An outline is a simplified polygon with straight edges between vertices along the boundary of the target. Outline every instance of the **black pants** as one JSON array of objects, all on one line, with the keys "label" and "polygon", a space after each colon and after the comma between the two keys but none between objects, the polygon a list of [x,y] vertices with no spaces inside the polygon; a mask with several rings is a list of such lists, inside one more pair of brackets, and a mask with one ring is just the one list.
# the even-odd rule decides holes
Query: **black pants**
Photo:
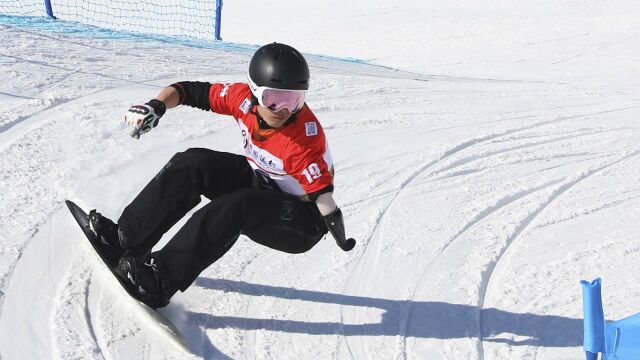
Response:
[{"label": "black pants", "polygon": [[176,154],[125,209],[118,223],[124,235],[125,247],[131,249],[139,256],[146,255],[169,229],[200,202],[202,194],[212,201],[196,212],[168,243],[165,247],[151,255],[157,262],[162,275],[168,279],[171,296],[177,290],[185,290],[203,270],[227,252],[236,241],[240,234],[244,234],[256,242],[277,250],[289,253],[300,253],[308,251],[323,237],[327,230],[314,202],[304,202],[290,195],[280,192],[263,190],[254,187],[254,173],[244,156],[198,148],[193,148]]}]

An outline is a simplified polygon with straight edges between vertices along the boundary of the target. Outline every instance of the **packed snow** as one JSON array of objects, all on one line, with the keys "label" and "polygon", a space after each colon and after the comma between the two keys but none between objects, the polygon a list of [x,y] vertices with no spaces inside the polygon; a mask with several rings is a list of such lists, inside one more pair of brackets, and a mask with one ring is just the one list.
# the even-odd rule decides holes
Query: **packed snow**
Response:
[{"label": "packed snow", "polygon": [[[582,308],[579,280],[603,277],[605,314],[615,320],[640,311],[640,285],[635,280],[640,259],[640,97],[637,85],[640,66],[640,27],[635,16],[640,6],[634,1],[503,1],[487,4],[471,1],[290,1],[276,0],[267,2],[224,2],[222,44],[205,47],[50,28],[0,16],[0,259],[0,358],[5,359],[373,359],[582,359]],[[344,212],[347,234],[359,241],[350,253],[338,249],[330,235],[304,255],[279,253],[242,238],[224,257],[204,271],[187,291],[177,294],[163,313],[186,337],[193,354],[182,352],[130,299],[99,260],[64,205],[65,198],[115,218],[174,153],[196,146],[242,153],[239,130],[232,118],[184,107],[169,110],[158,127],[138,140],[130,138],[122,119],[129,106],[152,99],[162,87],[181,80],[244,81],[251,54],[260,45],[273,41],[286,42],[307,54],[313,78],[307,100],[325,128],[336,168],[335,198]],[[183,221],[162,239],[167,241]]]}]

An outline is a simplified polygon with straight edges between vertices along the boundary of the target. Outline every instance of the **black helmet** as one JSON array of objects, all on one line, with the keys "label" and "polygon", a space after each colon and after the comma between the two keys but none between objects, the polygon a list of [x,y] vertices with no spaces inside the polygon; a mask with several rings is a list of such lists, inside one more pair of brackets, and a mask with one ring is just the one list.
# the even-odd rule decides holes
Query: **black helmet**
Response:
[{"label": "black helmet", "polygon": [[288,90],[308,90],[309,86],[309,69],[307,63],[302,54],[292,47],[284,44],[274,42],[261,47],[255,53],[250,63],[248,74],[252,91],[254,94],[258,87],[264,87]]}]

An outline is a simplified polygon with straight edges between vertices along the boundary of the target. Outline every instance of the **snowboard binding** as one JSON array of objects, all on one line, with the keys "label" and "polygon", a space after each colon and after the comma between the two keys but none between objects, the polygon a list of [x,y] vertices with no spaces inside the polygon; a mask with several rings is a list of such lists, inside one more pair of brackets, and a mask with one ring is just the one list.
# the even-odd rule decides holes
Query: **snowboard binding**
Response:
[{"label": "snowboard binding", "polygon": [[137,258],[128,250],[120,260],[114,270],[117,275],[123,278],[133,294],[142,302],[154,309],[166,306],[169,302],[167,287],[163,286],[167,282],[162,280],[157,264],[153,258],[148,256],[144,260]]}]

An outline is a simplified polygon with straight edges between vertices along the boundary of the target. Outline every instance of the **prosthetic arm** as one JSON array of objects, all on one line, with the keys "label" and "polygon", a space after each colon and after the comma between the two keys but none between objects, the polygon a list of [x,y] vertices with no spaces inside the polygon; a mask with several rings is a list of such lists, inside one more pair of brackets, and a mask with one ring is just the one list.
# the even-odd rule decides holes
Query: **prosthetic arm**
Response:
[{"label": "prosthetic arm", "polygon": [[352,238],[346,238],[343,217],[341,210],[339,209],[334,200],[331,192],[322,194],[316,199],[316,203],[322,215],[329,230],[339,247],[345,251],[350,251],[355,245],[356,241]]}]

